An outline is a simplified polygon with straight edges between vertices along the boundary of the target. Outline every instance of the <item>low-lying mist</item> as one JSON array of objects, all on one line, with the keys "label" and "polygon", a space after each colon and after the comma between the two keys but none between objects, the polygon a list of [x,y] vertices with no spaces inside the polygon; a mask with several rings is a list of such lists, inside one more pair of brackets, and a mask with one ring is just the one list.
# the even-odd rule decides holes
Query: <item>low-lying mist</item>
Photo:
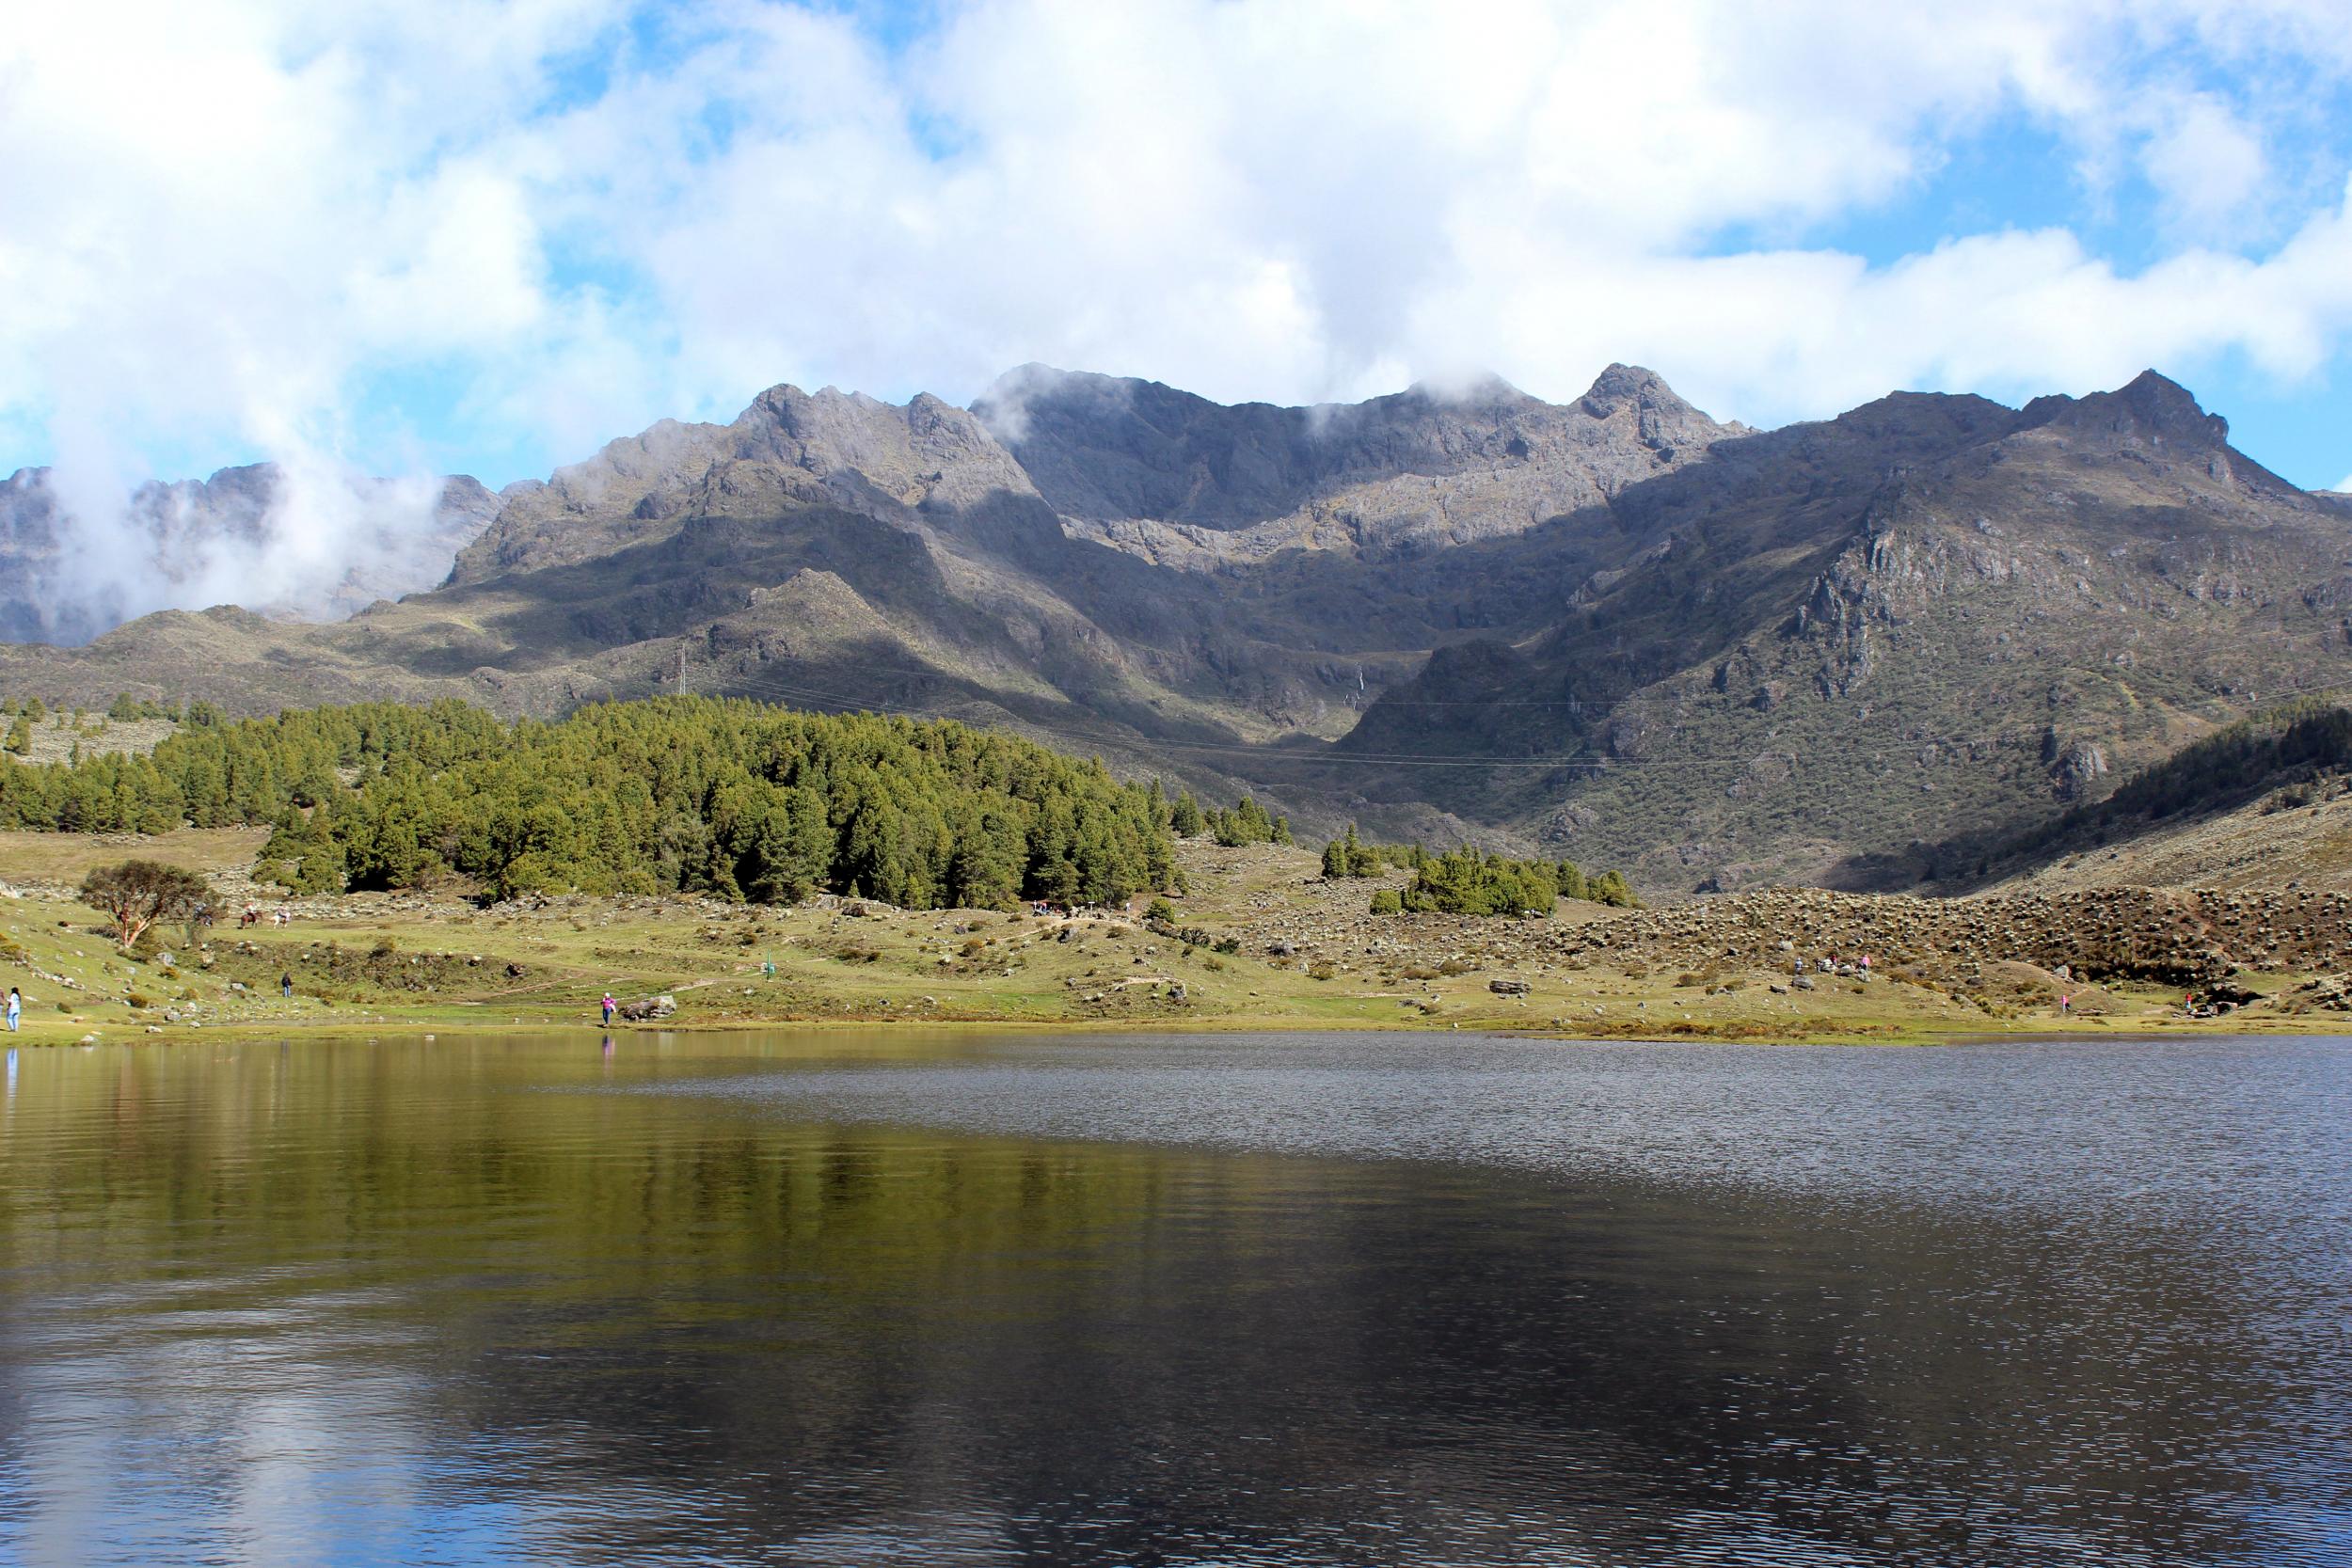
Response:
[{"label": "low-lying mist", "polygon": [[500,499],[469,477],[382,479],[355,474],[324,462],[298,460],[224,468],[204,482],[148,483],[124,495],[43,468],[22,469],[0,484],[0,572],[9,589],[0,599],[0,641],[79,644],[152,610],[233,604],[281,619],[340,620],[373,601],[430,588],[447,578],[454,554],[482,531],[497,510]]}]

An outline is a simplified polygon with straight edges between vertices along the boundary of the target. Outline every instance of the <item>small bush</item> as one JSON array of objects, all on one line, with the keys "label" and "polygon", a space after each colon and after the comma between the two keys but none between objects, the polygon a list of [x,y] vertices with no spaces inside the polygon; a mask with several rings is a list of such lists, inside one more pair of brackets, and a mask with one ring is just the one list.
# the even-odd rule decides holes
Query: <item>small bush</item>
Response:
[{"label": "small bush", "polygon": [[1441,962],[1438,969],[1438,974],[1447,977],[1456,976],[1473,971],[1477,966],[1468,960],[1458,958],[1449,958]]},{"label": "small bush", "polygon": [[1309,978],[1320,981],[1331,980],[1338,973],[1336,966],[1331,961],[1319,959],[1311,963],[1306,971]]},{"label": "small bush", "polygon": [[152,999],[140,992],[130,992],[125,995],[124,999],[127,1005],[135,1009],[145,1009],[152,1006]]},{"label": "small bush", "polygon": [[1383,888],[1375,892],[1370,900],[1369,912],[1375,915],[1394,915],[1403,913],[1402,895],[1398,889]]}]

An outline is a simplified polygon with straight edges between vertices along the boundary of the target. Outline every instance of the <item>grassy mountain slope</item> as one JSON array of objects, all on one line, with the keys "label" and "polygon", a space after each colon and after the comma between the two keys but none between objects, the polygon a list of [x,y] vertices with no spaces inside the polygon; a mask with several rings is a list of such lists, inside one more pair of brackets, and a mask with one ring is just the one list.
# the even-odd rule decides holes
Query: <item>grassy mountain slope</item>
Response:
[{"label": "grassy mountain slope", "polygon": [[1947,857],[1955,889],[1983,886],[2052,890],[2126,885],[2265,887],[2352,890],[2352,710],[2337,700],[2308,699],[2288,703],[2217,731],[2132,776],[2111,794],[2024,835],[1952,846]]}]

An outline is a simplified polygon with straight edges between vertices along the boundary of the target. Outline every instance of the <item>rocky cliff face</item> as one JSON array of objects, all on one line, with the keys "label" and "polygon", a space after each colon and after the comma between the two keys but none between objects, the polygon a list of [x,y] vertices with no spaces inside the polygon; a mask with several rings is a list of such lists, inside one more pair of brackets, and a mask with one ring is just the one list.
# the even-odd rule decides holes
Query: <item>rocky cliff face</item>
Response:
[{"label": "rocky cliff face", "polygon": [[1658,890],[1800,879],[1870,887],[1954,873],[1935,861],[1972,832],[2014,829],[2100,795],[2134,766],[2280,694],[2352,678],[2352,508],[2297,491],[2228,447],[2226,425],[2153,373],[2115,392],[2007,408],[1979,398],[1898,393],[1832,420],[1761,434],[1708,420],[1646,371],[1613,366],[1576,402],[1551,405],[1495,381],[1321,408],[1227,407],[1152,383],[1025,368],[968,409],[775,388],[728,425],[662,424],[506,497],[438,589],[326,627],[172,615],[127,626],[79,653],[0,652],[0,689],[103,699],[118,689],[210,696],[243,707],[371,692],[461,694],[510,711],[556,711],[587,698],[687,689],[827,707],[864,705],[998,723],[1219,792],[1270,794],[1311,828],[1359,816],[1378,833],[1480,837],[1631,866]]},{"label": "rocky cliff face", "polygon": [[1445,392],[1423,388],[1354,405],[1225,407],[1155,383],[1071,374],[1032,366],[1011,373],[975,404],[975,412],[1006,445],[1074,537],[1128,550],[1154,562],[1209,572],[1224,562],[1263,561],[1285,549],[1336,549],[1363,560],[1403,557],[1523,533],[1694,459],[1735,428],[1715,424],[1646,371],[1612,365],[1577,404],[1552,406],[1495,379]]}]

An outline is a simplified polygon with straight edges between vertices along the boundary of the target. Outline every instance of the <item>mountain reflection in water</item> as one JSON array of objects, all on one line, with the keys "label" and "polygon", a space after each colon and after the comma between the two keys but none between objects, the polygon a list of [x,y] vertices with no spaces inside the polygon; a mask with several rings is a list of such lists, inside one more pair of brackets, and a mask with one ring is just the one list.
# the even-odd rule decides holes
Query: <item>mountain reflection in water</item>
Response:
[{"label": "mountain reflection in water", "polygon": [[2332,1040],[2012,1046],[1907,1052],[1618,1046],[1393,1037],[1050,1039],[841,1033],[723,1039],[573,1037],[25,1051],[0,1117],[0,1557],[19,1560],[1462,1563],[2340,1562],[2352,1557],[2352,1367],[2343,1332],[2352,1300],[2352,1053]]}]

